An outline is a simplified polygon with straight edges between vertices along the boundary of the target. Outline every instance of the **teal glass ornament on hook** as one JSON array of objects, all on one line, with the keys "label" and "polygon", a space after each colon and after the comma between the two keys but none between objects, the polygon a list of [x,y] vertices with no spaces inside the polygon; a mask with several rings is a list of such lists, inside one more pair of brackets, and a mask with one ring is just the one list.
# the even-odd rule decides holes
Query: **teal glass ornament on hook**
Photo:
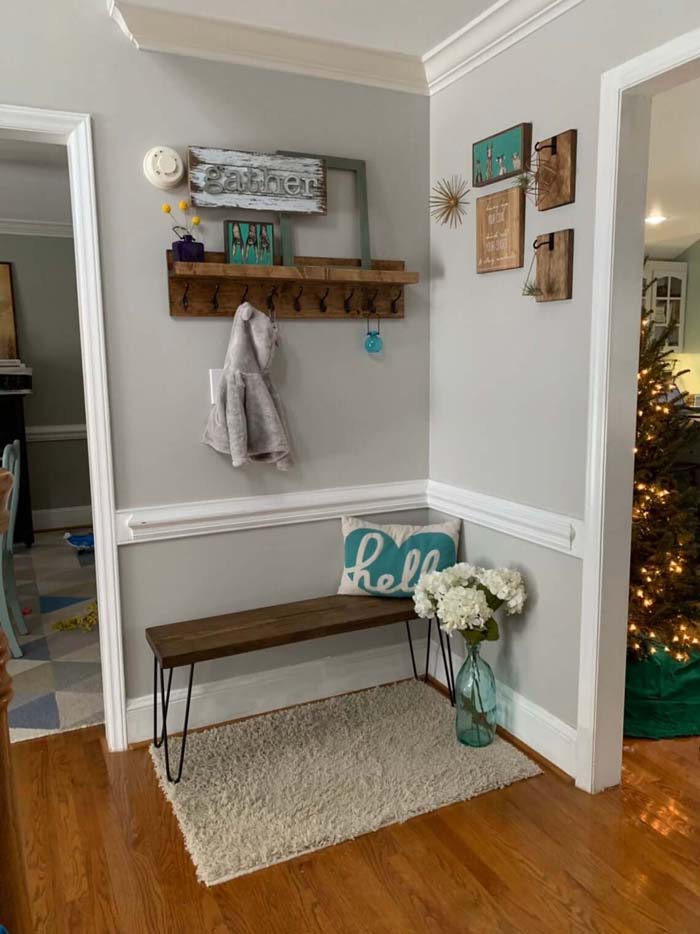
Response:
[{"label": "teal glass ornament on hook", "polygon": [[380,335],[380,330],[379,319],[377,319],[377,329],[370,329],[369,318],[367,320],[367,331],[364,343],[364,348],[368,354],[378,354],[382,352],[383,348],[383,341]]}]

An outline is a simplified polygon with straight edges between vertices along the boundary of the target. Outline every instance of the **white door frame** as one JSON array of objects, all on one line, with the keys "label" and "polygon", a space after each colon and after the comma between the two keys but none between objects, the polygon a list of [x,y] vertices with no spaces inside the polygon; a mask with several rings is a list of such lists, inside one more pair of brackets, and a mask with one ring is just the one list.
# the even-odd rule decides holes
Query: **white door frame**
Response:
[{"label": "white door frame", "polygon": [[580,658],[576,785],[592,793],[621,782],[629,565],[639,327],[647,161],[651,96],[700,74],[700,28],[679,37],[603,74],[601,83],[594,248],[587,465]]},{"label": "white door frame", "polygon": [[14,138],[67,145],[69,170],[80,333],[93,523],[95,538],[96,575],[106,738],[110,751],[127,749],[126,713],[118,565],[116,537],[113,469],[96,203],[90,115],[6,105],[0,105],[0,130],[9,131]]}]

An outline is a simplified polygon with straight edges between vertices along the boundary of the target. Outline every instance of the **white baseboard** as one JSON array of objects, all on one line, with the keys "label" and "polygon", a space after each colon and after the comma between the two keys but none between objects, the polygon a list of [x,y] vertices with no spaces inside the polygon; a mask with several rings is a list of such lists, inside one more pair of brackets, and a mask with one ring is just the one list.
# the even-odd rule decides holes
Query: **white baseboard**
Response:
[{"label": "white baseboard", "polygon": [[[189,725],[194,728],[210,725],[366,688],[412,676],[412,670],[408,643],[404,641],[394,645],[342,654],[203,684],[194,684]],[[499,722],[504,728],[567,774],[574,775],[576,730],[505,685],[498,683]],[[153,728],[152,694],[127,701],[128,742],[133,743],[151,739]],[[181,727],[185,711],[186,689],[173,688],[170,701],[169,722],[175,732]],[[439,683],[446,684],[439,645],[435,640],[431,646],[430,673]],[[412,626],[414,650],[419,673],[423,672],[427,640],[416,636],[416,627],[426,624],[414,622]],[[453,658],[455,676],[463,659],[455,652]]]},{"label": "white baseboard", "polygon": [[92,525],[92,509],[90,505],[76,506],[38,510],[32,512],[34,531],[42,531],[60,529],[68,529],[74,527]]},{"label": "white baseboard", "polygon": [[87,440],[87,430],[85,424],[79,423],[78,424],[26,426],[26,436],[27,442],[45,442]]},{"label": "white baseboard", "polygon": [[564,772],[573,777],[576,773],[576,746],[577,730],[501,682],[498,682],[498,717],[500,725]]},{"label": "white baseboard", "polygon": [[[394,645],[342,654],[208,683],[193,685],[190,724],[192,728],[206,726],[378,685],[412,676],[412,669],[408,643],[406,639]],[[127,731],[130,744],[150,739],[153,733],[153,697],[148,695],[127,700]],[[178,731],[183,723],[186,695],[185,688],[173,688],[168,717],[171,730]],[[425,655],[426,640],[414,636],[413,644],[418,664]]]},{"label": "white baseboard", "polygon": [[[501,682],[497,682],[498,714],[499,725],[554,765],[569,775],[575,776],[576,768],[576,729],[560,720],[548,711],[531,701]],[[438,642],[434,642],[431,649],[430,675],[445,686],[444,668]],[[453,665],[455,678],[464,658],[453,651]]]}]

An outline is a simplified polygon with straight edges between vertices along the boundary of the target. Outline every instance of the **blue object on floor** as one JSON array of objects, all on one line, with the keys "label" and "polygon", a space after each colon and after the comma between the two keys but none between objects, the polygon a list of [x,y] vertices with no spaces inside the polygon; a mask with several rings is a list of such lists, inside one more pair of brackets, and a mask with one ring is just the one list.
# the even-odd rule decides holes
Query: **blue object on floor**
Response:
[{"label": "blue object on floor", "polygon": [[70,595],[72,596],[40,596],[39,600],[40,608],[40,612],[43,614],[51,613],[78,603],[85,602],[91,597]]},{"label": "blue object on floor", "polygon": [[64,539],[66,543],[80,552],[90,552],[94,551],[94,533],[78,534],[66,532],[64,535]]},{"label": "blue object on floor", "polygon": [[56,729],[60,728],[60,717],[54,692],[40,696],[32,701],[9,710],[8,715],[8,720],[10,728]]},{"label": "blue object on floor", "polygon": [[48,644],[45,635],[24,643],[23,648],[25,658],[36,660],[43,660],[47,661],[51,658]]}]

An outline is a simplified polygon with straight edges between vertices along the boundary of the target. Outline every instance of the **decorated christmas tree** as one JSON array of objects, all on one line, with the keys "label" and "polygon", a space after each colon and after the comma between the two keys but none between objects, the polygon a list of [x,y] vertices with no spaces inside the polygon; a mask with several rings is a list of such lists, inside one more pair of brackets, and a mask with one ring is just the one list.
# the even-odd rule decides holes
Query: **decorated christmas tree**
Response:
[{"label": "decorated christmas tree", "polygon": [[700,423],[691,418],[685,403],[685,393],[679,392],[676,380],[688,370],[677,372],[672,350],[666,348],[667,330],[656,332],[650,327],[650,315],[643,315],[638,382],[629,615],[629,644],[633,654],[646,655],[666,648],[681,660],[687,658],[689,646],[700,644],[700,488],[693,483],[692,466],[684,463],[684,455],[700,428]]}]

